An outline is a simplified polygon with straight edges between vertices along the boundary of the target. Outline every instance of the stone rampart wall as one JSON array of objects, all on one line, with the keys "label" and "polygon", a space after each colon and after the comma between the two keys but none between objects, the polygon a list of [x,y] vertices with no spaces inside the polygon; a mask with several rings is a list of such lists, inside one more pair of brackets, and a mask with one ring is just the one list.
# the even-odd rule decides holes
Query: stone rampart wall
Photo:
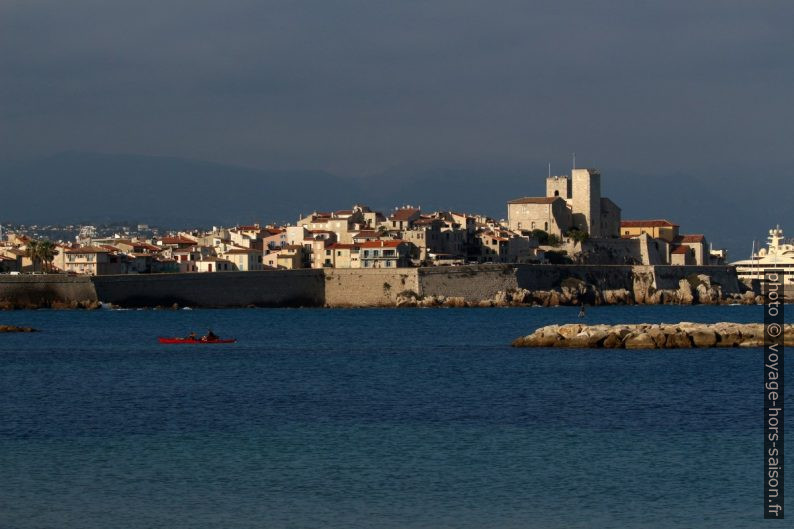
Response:
[{"label": "stone rampart wall", "polygon": [[64,306],[74,302],[89,304],[97,301],[95,289],[89,277],[57,275],[2,275],[0,279],[0,307],[15,308]]},{"label": "stone rampart wall", "polygon": [[284,306],[322,306],[324,299],[324,283],[322,270],[271,270],[270,271],[166,274],[111,276],[100,276],[92,278],[99,301],[130,307],[169,306],[175,303],[181,306],[212,307],[234,307],[257,306],[269,307]]},{"label": "stone rampart wall", "polygon": [[210,307],[279,306],[394,306],[401,294],[414,293],[418,297],[460,298],[472,302],[497,298],[499,293],[520,290],[537,292],[580,288],[582,282],[599,291],[628,291],[636,302],[653,302],[653,292],[678,289],[682,280],[688,280],[696,290],[699,275],[705,275],[726,294],[741,293],[743,289],[730,266],[677,266],[581,265],[523,265],[490,265],[392,269],[336,269],[284,270],[252,272],[162,274],[86,277],[50,276],[44,275],[0,276],[0,307],[55,306],[101,301],[129,307],[169,306],[175,303],[181,306]]},{"label": "stone rampart wall", "polygon": [[328,268],[323,271],[325,276],[325,305],[332,307],[369,306],[395,306],[399,294],[409,291],[419,294],[418,275],[418,269],[413,268],[391,269],[338,269]]}]

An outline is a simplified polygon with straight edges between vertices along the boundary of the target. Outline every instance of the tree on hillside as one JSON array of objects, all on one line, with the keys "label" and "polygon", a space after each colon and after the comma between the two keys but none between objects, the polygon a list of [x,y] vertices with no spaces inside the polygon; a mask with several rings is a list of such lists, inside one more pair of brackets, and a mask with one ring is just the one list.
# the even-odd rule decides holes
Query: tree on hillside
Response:
[{"label": "tree on hillside", "polygon": [[585,230],[581,230],[574,227],[567,232],[567,236],[575,242],[582,243],[587,240],[588,240],[589,236],[588,232]]},{"label": "tree on hillside", "polygon": [[541,229],[533,229],[531,232],[531,236],[538,240],[539,245],[544,245],[548,244],[549,234],[545,231]]}]

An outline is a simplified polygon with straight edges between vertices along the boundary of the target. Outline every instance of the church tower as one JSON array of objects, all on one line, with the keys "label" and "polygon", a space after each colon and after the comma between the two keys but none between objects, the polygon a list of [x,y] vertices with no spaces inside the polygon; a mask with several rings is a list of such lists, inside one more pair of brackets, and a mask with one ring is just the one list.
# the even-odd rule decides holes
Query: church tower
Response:
[{"label": "church tower", "polygon": [[556,197],[558,196],[566,200],[571,199],[571,179],[566,175],[564,176],[549,176],[546,180],[546,197]]}]

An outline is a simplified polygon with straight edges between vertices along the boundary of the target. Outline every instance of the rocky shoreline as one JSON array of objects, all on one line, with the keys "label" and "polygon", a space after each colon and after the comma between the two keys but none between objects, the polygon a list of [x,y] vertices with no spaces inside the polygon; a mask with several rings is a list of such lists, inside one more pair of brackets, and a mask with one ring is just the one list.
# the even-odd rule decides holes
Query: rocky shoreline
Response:
[{"label": "rocky shoreline", "polygon": [[761,304],[763,299],[757,292],[740,283],[730,271],[718,270],[705,273],[694,271],[686,275],[673,267],[547,267],[543,265],[509,266],[443,267],[413,270],[413,279],[408,272],[371,270],[365,271],[338,271],[308,270],[218,274],[154,274],[150,276],[110,278],[92,278],[101,288],[86,279],[61,276],[11,277],[0,291],[0,310],[27,309],[96,309],[106,305],[128,307],[166,308],[174,305],[196,307],[298,307],[471,307],[641,305],[686,305]]},{"label": "rocky shoreline", "polygon": [[562,281],[559,287],[551,290],[529,290],[521,288],[499,291],[491,298],[475,300],[452,296],[420,296],[411,290],[398,293],[395,304],[398,307],[484,307],[539,306],[543,307],[564,306],[633,305],[637,304],[656,305],[716,305],[739,304],[750,305],[763,304],[763,297],[750,290],[741,293],[735,292],[725,293],[721,285],[712,282],[708,275],[701,274],[691,276],[680,280],[676,289],[656,289],[648,282],[640,280],[636,281],[632,290],[624,289],[600,289],[595,285],[580,279],[569,277]]},{"label": "rocky shoreline", "polygon": [[0,325],[0,333],[21,332],[29,333],[30,332],[36,332],[36,329],[31,327],[27,327],[8,325]]},{"label": "rocky shoreline", "polygon": [[[701,348],[716,347],[762,347],[764,342],[764,327],[761,323],[745,324],[725,322],[710,324],[686,322],[679,323],[603,325],[585,325],[581,324],[551,325],[540,328],[531,334],[517,339],[511,344],[515,347],[532,347],[653,349]],[[783,327],[785,346],[794,346],[794,324],[787,324]]]}]

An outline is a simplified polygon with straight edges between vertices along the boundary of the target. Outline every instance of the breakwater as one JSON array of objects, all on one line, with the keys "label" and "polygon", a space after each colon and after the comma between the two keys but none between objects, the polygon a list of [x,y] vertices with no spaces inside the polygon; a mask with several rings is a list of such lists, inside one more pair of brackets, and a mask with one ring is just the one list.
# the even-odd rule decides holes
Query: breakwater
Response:
[{"label": "breakwater", "polygon": [[758,303],[759,297],[738,281],[734,269],[726,266],[684,266],[490,265],[390,269],[331,269],[275,270],[251,272],[195,273],[81,277],[58,275],[0,276],[0,308],[92,308],[103,302],[125,307],[187,306],[196,307],[296,306],[315,307],[406,306],[500,306],[523,305],[681,304]]},{"label": "breakwater", "polygon": [[[764,342],[764,329],[762,324],[743,324],[724,322],[713,324],[683,322],[675,324],[584,325],[580,324],[552,325],[540,328],[531,334],[517,339],[511,344],[516,347],[604,348],[649,349],[703,348],[708,347],[762,347]],[[794,347],[794,324],[786,324],[784,328],[784,345]]]}]

